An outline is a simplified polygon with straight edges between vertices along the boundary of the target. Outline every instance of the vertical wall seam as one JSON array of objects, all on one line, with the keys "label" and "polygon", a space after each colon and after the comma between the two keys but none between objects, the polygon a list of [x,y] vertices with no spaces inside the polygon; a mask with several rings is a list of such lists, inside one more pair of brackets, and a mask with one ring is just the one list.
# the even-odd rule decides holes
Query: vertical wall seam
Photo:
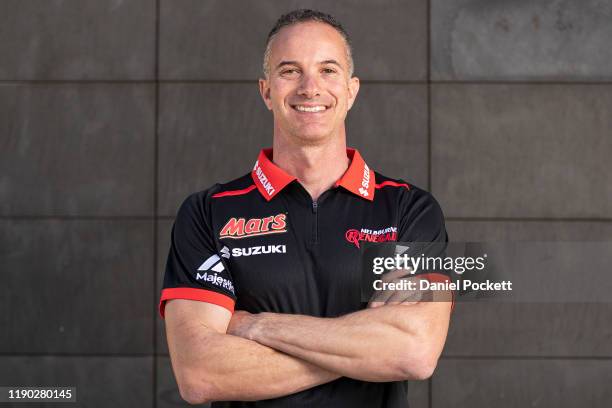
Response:
[{"label": "vertical wall seam", "polygon": [[155,105],[154,110],[154,152],[153,165],[154,169],[153,174],[153,216],[153,263],[152,267],[153,275],[153,288],[154,288],[152,313],[153,317],[152,322],[153,349],[152,368],[152,393],[153,407],[157,408],[157,353],[158,349],[157,338],[157,304],[158,284],[157,279],[158,273],[157,268],[158,228],[158,220],[159,206],[158,202],[159,166],[159,63],[160,12],[160,0],[155,0],[155,30],[154,68],[154,90],[154,101]]}]

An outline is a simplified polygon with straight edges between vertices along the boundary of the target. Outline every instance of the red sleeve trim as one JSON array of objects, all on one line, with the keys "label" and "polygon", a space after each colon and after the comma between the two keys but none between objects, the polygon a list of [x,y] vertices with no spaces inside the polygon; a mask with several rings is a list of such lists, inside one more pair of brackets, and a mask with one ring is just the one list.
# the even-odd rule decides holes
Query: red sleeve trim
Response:
[{"label": "red sleeve trim", "polygon": [[409,190],[410,188],[410,186],[408,184],[404,183],[400,183],[392,181],[385,181],[381,183],[375,185],[376,188],[379,189],[385,186],[404,187]]},{"label": "red sleeve trim", "polygon": [[228,196],[234,196],[243,195],[248,193],[256,188],[255,184],[252,185],[244,189],[238,190],[231,190],[217,193],[212,195],[212,198],[216,198]]},{"label": "red sleeve trim", "polygon": [[[423,277],[429,281],[432,282],[451,282],[451,280],[449,276],[441,273],[433,272],[425,274],[421,275],[417,275]],[[452,311],[454,310],[455,302],[455,291],[451,290],[452,297],[451,310]]]},{"label": "red sleeve trim", "polygon": [[181,287],[183,288],[168,288],[162,290],[161,297],[159,304],[159,312],[162,319],[164,319],[165,304],[167,300],[174,299],[184,299],[201,301],[218,305],[224,307],[232,313],[234,312],[235,301],[229,296],[209,290],[203,289]]}]

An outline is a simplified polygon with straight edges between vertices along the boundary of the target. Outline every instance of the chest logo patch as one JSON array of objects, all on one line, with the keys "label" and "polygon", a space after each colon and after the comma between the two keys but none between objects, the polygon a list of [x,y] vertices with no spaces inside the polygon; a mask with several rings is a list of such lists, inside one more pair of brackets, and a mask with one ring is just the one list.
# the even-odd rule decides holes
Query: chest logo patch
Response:
[{"label": "chest logo patch", "polygon": [[256,236],[283,233],[287,232],[287,225],[286,218],[287,214],[283,213],[261,218],[253,218],[249,219],[232,217],[227,222],[220,231],[219,238],[238,239]]},{"label": "chest logo patch", "polygon": [[354,244],[357,248],[361,248],[359,243],[362,241],[371,242],[380,242],[397,241],[397,227],[389,227],[377,230],[373,230],[365,228],[361,228],[360,230],[354,229],[350,229],[346,231],[345,236],[346,240],[350,243]]}]

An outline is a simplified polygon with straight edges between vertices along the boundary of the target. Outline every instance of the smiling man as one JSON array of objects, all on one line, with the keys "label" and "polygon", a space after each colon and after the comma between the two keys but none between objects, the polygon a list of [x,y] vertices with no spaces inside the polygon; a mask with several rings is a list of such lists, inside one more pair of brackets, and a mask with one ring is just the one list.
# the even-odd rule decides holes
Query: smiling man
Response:
[{"label": "smiling man", "polygon": [[446,243],[447,239],[442,211],[430,194],[401,180],[388,178],[370,169],[358,151],[346,147],[345,119],[359,91],[359,79],[353,76],[353,63],[348,36],[340,24],[330,15],[310,10],[298,10],[282,16],[269,34],[264,59],[264,78],[259,81],[260,94],[274,118],[273,149],[262,149],[251,172],[237,179],[190,195],[181,206],[175,220],[159,310],[165,320],[171,361],[182,397],[190,403],[214,402],[212,407],[407,407],[406,379],[425,379],[432,374],[446,339],[451,305],[448,292],[440,302],[360,301],[360,241],[400,241]]}]

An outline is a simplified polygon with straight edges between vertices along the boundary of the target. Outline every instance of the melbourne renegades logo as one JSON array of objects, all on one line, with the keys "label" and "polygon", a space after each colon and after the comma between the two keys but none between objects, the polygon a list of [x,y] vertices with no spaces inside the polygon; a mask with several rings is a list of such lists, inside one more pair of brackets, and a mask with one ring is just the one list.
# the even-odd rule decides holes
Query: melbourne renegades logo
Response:
[{"label": "melbourne renegades logo", "polygon": [[397,227],[389,227],[384,229],[376,230],[372,230],[364,228],[360,230],[354,229],[350,229],[346,231],[345,236],[346,240],[354,245],[358,248],[360,248],[360,241],[373,242],[380,242],[397,241]]},{"label": "melbourne renegades logo", "polygon": [[220,231],[219,238],[224,238],[239,239],[248,237],[288,232],[287,231],[286,214],[284,213],[261,218],[254,218],[248,219],[231,217]]}]

